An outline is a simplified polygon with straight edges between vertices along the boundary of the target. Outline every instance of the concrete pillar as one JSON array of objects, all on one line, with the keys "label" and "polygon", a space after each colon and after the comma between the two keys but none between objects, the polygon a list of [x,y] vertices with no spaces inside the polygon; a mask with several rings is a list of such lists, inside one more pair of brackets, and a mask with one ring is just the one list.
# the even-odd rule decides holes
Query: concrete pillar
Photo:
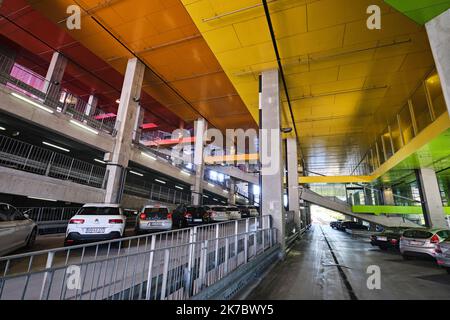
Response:
[{"label": "concrete pillar", "polygon": [[142,106],[138,105],[138,115],[136,118],[136,120],[134,126],[133,137],[133,141],[137,142],[141,139],[142,131],[141,126],[143,123],[145,114],[143,109]]},{"label": "concrete pillar", "polygon": [[384,205],[395,205],[395,201],[393,192],[392,188],[388,187],[384,187],[386,188],[383,188],[383,195]]},{"label": "concrete pillar", "polygon": [[194,163],[196,172],[194,185],[192,188],[192,197],[191,197],[193,205],[201,205],[202,200],[203,196],[202,197],[203,190],[202,186],[204,174],[204,157],[203,157],[205,141],[205,133],[207,129],[207,124],[204,118],[199,118],[195,123],[194,134],[195,132],[194,157]]},{"label": "concrete pillar", "polygon": [[297,226],[301,226],[301,221],[299,203],[298,165],[297,138],[288,138],[286,141],[287,151],[286,149],[287,169],[288,197],[288,203],[289,211],[295,212],[294,217],[294,221]]},{"label": "concrete pillar", "polygon": [[111,156],[107,167],[108,171],[108,177],[106,189],[105,203],[120,203],[122,195],[126,172],[130,158],[133,134],[134,125],[138,116],[138,105],[141,93],[142,84],[145,70],[145,66],[137,58],[129,59],[126,71],[120,99],[116,124],[116,129],[117,133],[115,146]]},{"label": "concrete pillar", "polygon": [[46,75],[45,82],[43,90],[46,94],[45,103],[52,105],[56,107],[59,103],[60,96],[61,90],[61,83],[67,66],[68,60],[63,55],[58,52],[54,52]]},{"label": "concrete pillar", "polygon": [[436,174],[433,169],[425,168],[417,169],[416,172],[417,182],[422,202],[422,206],[425,222],[428,227],[433,228],[446,228],[447,226],[443,210],[443,206],[438,183]]},{"label": "concrete pillar", "polygon": [[442,88],[449,113],[450,113],[450,9],[425,24],[436,66],[441,82]]},{"label": "concrete pillar", "polygon": [[236,192],[235,194],[236,188],[236,181],[231,176],[229,180],[230,182],[230,186],[228,196],[228,201],[230,205],[235,205],[236,203]]},{"label": "concrete pillar", "polygon": [[278,70],[270,70],[262,72],[261,79],[260,109],[261,115],[261,131],[259,136],[261,141],[260,154],[260,159],[262,168],[261,173],[261,211],[263,215],[270,215],[272,218],[273,227],[278,230],[278,240],[281,246],[282,257],[284,257],[285,251],[285,216],[283,202],[283,179],[284,175],[282,157],[282,144],[280,126],[281,121],[280,116],[280,83]]},{"label": "concrete pillar", "polygon": [[249,205],[255,205],[255,197],[253,191],[253,186],[255,186],[251,183],[248,183],[248,195]]},{"label": "concrete pillar", "polygon": [[96,110],[98,103],[98,99],[96,96],[92,95],[89,96],[88,104],[86,105],[85,114],[85,115],[90,116],[94,114]]},{"label": "concrete pillar", "polygon": [[300,218],[302,223],[302,227],[306,227],[307,225],[307,218],[306,205],[307,205],[305,201],[301,199],[299,202],[300,212]]}]

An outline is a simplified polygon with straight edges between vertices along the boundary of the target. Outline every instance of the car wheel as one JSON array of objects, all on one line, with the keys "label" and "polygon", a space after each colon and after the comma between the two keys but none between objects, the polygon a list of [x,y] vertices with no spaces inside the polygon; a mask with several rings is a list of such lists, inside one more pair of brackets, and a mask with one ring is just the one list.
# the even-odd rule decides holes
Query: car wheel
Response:
[{"label": "car wheel", "polygon": [[35,243],[36,238],[37,234],[37,230],[38,229],[34,228],[31,233],[27,241],[27,245],[26,246],[27,248],[31,248]]},{"label": "car wheel", "polygon": [[388,247],[386,246],[379,246],[379,248],[383,251],[387,251],[388,249]]}]

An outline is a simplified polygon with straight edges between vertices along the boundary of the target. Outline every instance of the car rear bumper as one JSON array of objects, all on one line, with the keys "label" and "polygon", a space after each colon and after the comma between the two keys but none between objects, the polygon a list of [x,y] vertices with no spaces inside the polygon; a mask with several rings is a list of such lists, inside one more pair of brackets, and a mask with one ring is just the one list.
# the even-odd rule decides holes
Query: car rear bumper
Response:
[{"label": "car rear bumper", "polygon": [[81,234],[77,232],[72,232],[68,234],[65,240],[66,243],[87,243],[91,242],[104,241],[117,239],[121,238],[121,234],[117,231],[115,231],[105,234]]},{"label": "car rear bumper", "polygon": [[435,248],[425,248],[406,246],[400,246],[401,255],[402,254],[408,256],[424,257],[428,256],[434,259],[436,258],[436,253]]},{"label": "car rear bumper", "polygon": [[436,254],[436,258],[438,265],[439,265],[446,268],[450,268],[450,257],[442,255],[443,254]]}]

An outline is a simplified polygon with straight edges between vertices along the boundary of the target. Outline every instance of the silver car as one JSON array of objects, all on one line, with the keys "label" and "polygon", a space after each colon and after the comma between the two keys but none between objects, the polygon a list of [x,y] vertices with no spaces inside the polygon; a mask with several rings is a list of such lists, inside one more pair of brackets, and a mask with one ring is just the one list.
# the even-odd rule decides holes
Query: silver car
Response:
[{"label": "silver car", "polygon": [[140,214],[139,214],[136,226],[136,232],[138,233],[156,231],[164,231],[171,230],[173,226],[172,214],[169,212],[169,208],[165,206],[147,205],[142,209]]},{"label": "silver car", "polygon": [[8,204],[0,203],[0,256],[7,254],[25,246],[32,247],[35,241],[37,234],[37,225],[25,214],[19,211],[14,207]]},{"label": "silver car", "polygon": [[449,274],[450,274],[450,238],[447,239],[447,240],[440,243],[440,244],[436,245],[436,259],[438,264],[442,267],[446,269]]},{"label": "silver car", "polygon": [[416,256],[429,257],[436,258],[436,245],[439,244],[445,240],[450,236],[450,230],[444,229],[408,229],[403,232],[403,235],[400,240],[400,251],[404,259],[407,260],[411,259],[411,257]]},{"label": "silver car", "polygon": [[241,213],[237,207],[230,206],[228,207],[227,208],[227,213],[229,217],[230,220],[238,220],[242,218]]}]

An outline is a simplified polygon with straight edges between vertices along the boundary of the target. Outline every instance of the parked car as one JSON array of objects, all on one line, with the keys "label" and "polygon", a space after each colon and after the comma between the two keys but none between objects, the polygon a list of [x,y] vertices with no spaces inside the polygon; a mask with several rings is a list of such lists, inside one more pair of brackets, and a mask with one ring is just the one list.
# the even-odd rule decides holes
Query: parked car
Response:
[{"label": "parked car", "polygon": [[8,204],[0,203],[0,256],[7,254],[23,247],[33,247],[37,234],[37,225],[28,216],[19,211],[14,207]]},{"label": "parked car", "polygon": [[439,265],[447,270],[446,271],[450,274],[450,238],[447,238],[447,239],[439,244],[436,245],[436,250],[435,248],[436,254],[436,258],[438,265]]},{"label": "parked car", "polygon": [[338,226],[344,221],[342,220],[336,220],[338,221],[334,221],[330,222],[330,227],[334,229],[338,229]]},{"label": "parked car", "polygon": [[197,225],[207,221],[207,209],[203,206],[187,206],[186,208],[187,210],[185,216],[188,225]]},{"label": "parked car", "polygon": [[399,245],[401,236],[402,236],[404,231],[408,229],[407,228],[401,227],[391,227],[393,228],[388,228],[383,231],[383,232],[371,236],[371,245],[373,246],[377,246],[382,250],[386,250],[389,248],[399,249]]},{"label": "parked car", "polygon": [[117,204],[97,204],[85,204],[70,220],[67,228],[65,241],[64,242],[65,245],[73,245],[79,243],[83,243],[116,239],[121,238],[124,234],[126,222],[126,217],[123,212],[123,209]]},{"label": "parked car", "polygon": [[211,222],[222,222],[230,220],[230,218],[227,212],[227,207],[223,206],[213,206],[210,208],[210,212],[209,214]]},{"label": "parked car", "polygon": [[226,209],[230,220],[238,220],[242,218],[241,214],[238,208],[233,206],[228,206]]},{"label": "parked car", "polygon": [[237,206],[241,214],[242,219],[243,218],[247,218],[258,217],[259,215],[259,213],[256,206],[246,205],[239,205]]},{"label": "parked car", "polygon": [[337,226],[338,230],[344,231],[348,229],[351,230],[362,230],[367,231],[368,229],[369,228],[360,223],[352,221],[346,221],[344,222],[343,222]]},{"label": "parked car", "polygon": [[450,237],[450,230],[444,229],[409,229],[404,231],[403,235],[400,240],[400,251],[404,259],[408,260],[415,256],[422,257],[430,257],[434,259],[436,258],[436,245],[439,244],[445,240]]},{"label": "parked car", "polygon": [[175,227],[184,226],[183,221],[180,226],[180,219],[183,220],[184,218],[182,214],[176,214],[171,213],[169,208],[165,206],[153,205],[147,205],[142,208],[141,212],[138,216],[135,229],[137,234],[148,232],[161,231],[165,231],[173,229]]}]

